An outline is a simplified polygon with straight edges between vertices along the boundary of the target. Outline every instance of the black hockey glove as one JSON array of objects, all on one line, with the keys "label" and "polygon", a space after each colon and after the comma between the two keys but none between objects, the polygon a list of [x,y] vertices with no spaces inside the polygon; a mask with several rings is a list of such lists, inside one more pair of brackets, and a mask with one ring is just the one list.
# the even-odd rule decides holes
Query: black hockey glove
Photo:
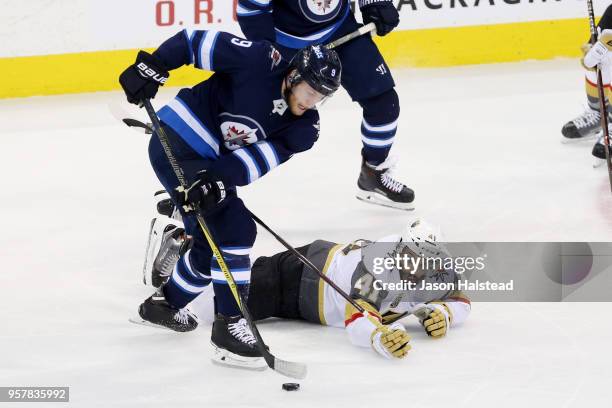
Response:
[{"label": "black hockey glove", "polygon": [[158,58],[144,51],[140,51],[137,56],[135,63],[127,68],[119,77],[119,81],[127,97],[128,102],[135,104],[139,104],[142,100],[147,99],[154,98],[158,90],[159,86],[163,86],[168,79],[169,73]]},{"label": "black hockey glove", "polygon": [[376,26],[377,35],[384,36],[393,30],[399,23],[399,14],[392,0],[359,0],[359,6],[362,13],[363,23],[366,25],[373,21]]},{"label": "black hockey glove", "polygon": [[187,213],[191,212],[198,206],[205,212],[211,210],[220,204],[226,197],[226,191],[223,182],[219,180],[214,180],[205,170],[198,172],[199,179],[186,189],[180,186],[175,189],[177,192],[177,204]]}]

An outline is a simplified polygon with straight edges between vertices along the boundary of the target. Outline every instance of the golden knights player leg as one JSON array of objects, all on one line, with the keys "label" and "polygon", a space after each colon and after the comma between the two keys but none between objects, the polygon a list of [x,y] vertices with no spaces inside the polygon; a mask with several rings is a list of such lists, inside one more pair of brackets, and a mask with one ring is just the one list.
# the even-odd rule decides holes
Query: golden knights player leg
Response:
[{"label": "golden knights player leg", "polygon": [[[599,159],[605,159],[605,153],[603,141],[603,134],[600,121],[600,102],[597,87],[597,76],[594,67],[597,63],[602,63],[602,75],[604,87],[606,94],[606,105],[609,118],[612,118],[612,114],[609,103],[611,90],[612,66],[612,55],[607,51],[595,57],[600,48],[592,50],[590,44],[586,43],[583,46],[583,52],[585,55],[583,59],[583,65],[585,69],[585,87],[587,99],[587,105],[584,112],[564,125],[562,129],[563,141],[569,142],[588,139],[594,137],[596,138],[596,142],[593,148],[592,154]],[[612,6],[608,6],[598,24],[598,29],[603,32],[612,28]],[[590,61],[589,66],[585,66],[585,61]]]}]

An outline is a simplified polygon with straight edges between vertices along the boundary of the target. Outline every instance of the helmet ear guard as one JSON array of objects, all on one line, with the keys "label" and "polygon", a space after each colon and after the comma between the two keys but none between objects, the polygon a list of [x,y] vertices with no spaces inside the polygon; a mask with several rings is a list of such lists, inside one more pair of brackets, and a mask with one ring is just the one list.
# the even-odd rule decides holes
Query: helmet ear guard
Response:
[{"label": "helmet ear guard", "polygon": [[303,79],[297,69],[292,69],[287,76],[288,87],[290,88],[298,84],[303,81]]}]

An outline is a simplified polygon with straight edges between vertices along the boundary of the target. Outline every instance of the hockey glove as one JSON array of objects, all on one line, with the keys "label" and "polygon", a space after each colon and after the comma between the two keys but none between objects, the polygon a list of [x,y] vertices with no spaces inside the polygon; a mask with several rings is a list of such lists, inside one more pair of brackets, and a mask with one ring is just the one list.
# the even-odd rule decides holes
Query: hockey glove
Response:
[{"label": "hockey glove", "polygon": [[219,180],[214,180],[205,170],[198,172],[199,179],[186,189],[180,186],[175,189],[177,192],[177,203],[187,214],[199,206],[205,212],[211,210],[220,204],[226,197],[226,191],[223,182]]},{"label": "hockey glove", "polygon": [[411,347],[409,344],[410,337],[403,327],[400,323],[394,323],[390,325],[380,325],[372,334],[371,338],[372,346],[375,351],[387,358],[396,358],[400,359],[406,356]]},{"label": "hockey glove", "polygon": [[140,51],[137,56],[135,63],[127,68],[119,77],[119,81],[127,97],[128,102],[135,104],[139,104],[142,100],[154,98],[158,91],[159,86],[163,86],[168,79],[169,73],[158,58],[144,51]]},{"label": "hockey glove", "polygon": [[610,50],[612,50],[612,29],[607,29],[602,31],[599,35],[599,39],[586,53],[584,57],[581,61],[584,67],[588,69],[592,69],[599,64],[603,63],[607,57]]},{"label": "hockey glove", "polygon": [[449,330],[452,319],[452,313],[445,303],[432,302],[421,307],[414,311],[414,314],[418,317],[426,332],[430,337],[437,338],[441,338],[445,336]]},{"label": "hockey glove", "polygon": [[362,14],[363,22],[366,25],[372,22],[376,25],[376,31],[379,36],[384,36],[393,30],[399,23],[399,14],[392,0],[359,0],[359,6]]},{"label": "hockey glove", "polygon": [[369,345],[378,353],[387,358],[404,358],[411,347],[409,346],[410,337],[400,323],[395,323],[391,325],[383,325],[378,310],[372,305],[362,299],[355,301],[364,308],[366,312],[360,312],[350,304],[347,304],[345,313],[347,318],[345,321],[346,329],[350,339],[353,344],[366,347]]}]

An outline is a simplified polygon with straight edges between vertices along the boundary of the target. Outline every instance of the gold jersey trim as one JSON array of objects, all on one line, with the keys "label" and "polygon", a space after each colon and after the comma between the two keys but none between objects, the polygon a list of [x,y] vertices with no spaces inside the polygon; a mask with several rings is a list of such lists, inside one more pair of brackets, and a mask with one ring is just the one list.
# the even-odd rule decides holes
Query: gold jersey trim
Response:
[{"label": "gold jersey trim", "polygon": [[[324,295],[325,281],[322,279],[319,280],[318,295],[318,305],[319,319],[322,325],[327,325],[325,317],[324,308]],[[326,275],[329,267],[336,253],[340,248],[345,246],[341,244],[337,244],[331,248],[326,259],[326,261],[322,270],[323,274]]]}]

